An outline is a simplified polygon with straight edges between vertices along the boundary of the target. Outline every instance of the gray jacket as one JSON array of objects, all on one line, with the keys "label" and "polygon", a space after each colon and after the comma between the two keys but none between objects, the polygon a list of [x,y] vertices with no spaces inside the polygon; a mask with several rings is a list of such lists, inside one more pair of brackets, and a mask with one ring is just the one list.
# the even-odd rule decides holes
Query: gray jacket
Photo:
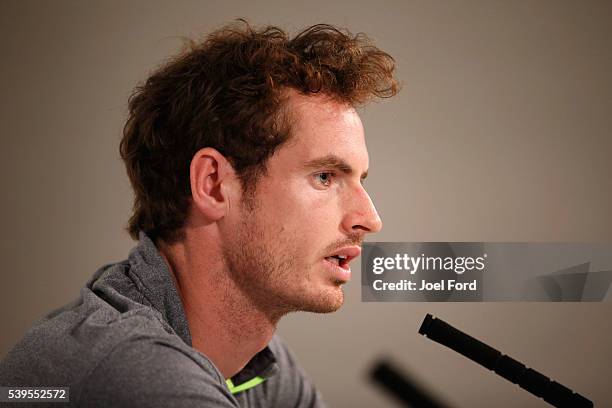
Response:
[{"label": "gray jacket", "polygon": [[[12,349],[0,364],[0,385],[30,387],[69,386],[70,406],[88,407],[319,407],[324,405],[321,397],[280,338],[276,334],[267,347],[253,358],[242,371],[231,379],[232,389],[212,362],[204,355],[192,347],[191,337],[182,304],[166,264],[149,237],[141,231],[139,244],[131,250],[127,260],[101,267],[81,290],[78,299],[40,319]],[[60,407],[65,405],[54,402],[48,406]],[[38,402],[31,405],[40,407],[45,405]]]}]

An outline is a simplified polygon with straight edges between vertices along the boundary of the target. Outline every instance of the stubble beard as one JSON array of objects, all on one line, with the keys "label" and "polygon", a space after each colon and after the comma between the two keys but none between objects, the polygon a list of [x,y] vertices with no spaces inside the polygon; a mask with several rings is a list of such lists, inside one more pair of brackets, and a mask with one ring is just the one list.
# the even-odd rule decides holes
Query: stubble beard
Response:
[{"label": "stubble beard", "polygon": [[242,205],[241,213],[242,221],[234,240],[223,248],[223,254],[230,278],[249,300],[252,305],[268,315],[274,322],[287,313],[298,311],[306,311],[318,313],[329,313],[338,310],[343,303],[344,295],[339,282],[330,283],[323,288],[316,288],[308,265],[299,265],[297,261],[301,260],[299,244],[290,242],[292,235],[281,231],[265,230],[264,220],[259,216],[257,207],[252,205]]}]

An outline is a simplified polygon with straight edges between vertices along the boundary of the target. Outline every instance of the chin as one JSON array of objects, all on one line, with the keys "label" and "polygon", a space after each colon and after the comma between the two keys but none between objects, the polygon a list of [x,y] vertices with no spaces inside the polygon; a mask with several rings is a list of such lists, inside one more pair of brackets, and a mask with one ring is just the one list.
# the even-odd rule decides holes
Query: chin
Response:
[{"label": "chin", "polygon": [[301,305],[300,310],[315,313],[331,313],[336,311],[341,307],[344,302],[344,294],[342,289],[339,285],[330,290],[330,288],[322,289],[320,292],[309,299]]}]

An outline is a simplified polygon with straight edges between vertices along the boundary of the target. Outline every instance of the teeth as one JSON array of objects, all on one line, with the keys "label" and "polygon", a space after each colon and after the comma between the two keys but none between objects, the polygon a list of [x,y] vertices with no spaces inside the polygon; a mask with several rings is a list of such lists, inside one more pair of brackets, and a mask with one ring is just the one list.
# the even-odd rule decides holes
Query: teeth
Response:
[{"label": "teeth", "polygon": [[340,263],[345,261],[348,257],[347,256],[339,255],[336,255],[328,257],[326,259],[333,263],[337,264],[335,265],[340,265]]},{"label": "teeth", "polygon": [[337,265],[339,265],[340,260],[335,256],[329,256],[331,257],[327,257],[326,259],[331,262]]}]

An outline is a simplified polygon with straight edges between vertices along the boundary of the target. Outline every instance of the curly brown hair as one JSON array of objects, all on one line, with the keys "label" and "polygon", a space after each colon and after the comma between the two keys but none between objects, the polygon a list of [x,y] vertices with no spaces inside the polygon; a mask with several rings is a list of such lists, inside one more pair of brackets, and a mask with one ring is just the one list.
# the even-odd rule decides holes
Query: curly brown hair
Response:
[{"label": "curly brown hair", "polygon": [[120,150],[135,196],[132,215],[126,229],[132,238],[137,240],[140,229],[152,238],[171,243],[183,238],[182,230],[190,205],[191,193],[189,169],[192,157],[203,147],[212,147],[228,158],[240,179],[243,190],[248,194],[253,192],[259,177],[266,172],[266,161],[290,136],[290,117],[282,111],[285,91],[290,87],[304,94],[321,93],[357,107],[372,97],[389,97],[398,93],[398,84],[393,75],[394,61],[391,56],[372,45],[364,34],[355,35],[327,24],[310,26],[291,39],[282,29],[271,25],[257,30],[241,19],[212,33],[201,44],[190,41],[188,48],[157,70],[143,83],[136,88],[129,100],[129,116],[125,125]]}]

